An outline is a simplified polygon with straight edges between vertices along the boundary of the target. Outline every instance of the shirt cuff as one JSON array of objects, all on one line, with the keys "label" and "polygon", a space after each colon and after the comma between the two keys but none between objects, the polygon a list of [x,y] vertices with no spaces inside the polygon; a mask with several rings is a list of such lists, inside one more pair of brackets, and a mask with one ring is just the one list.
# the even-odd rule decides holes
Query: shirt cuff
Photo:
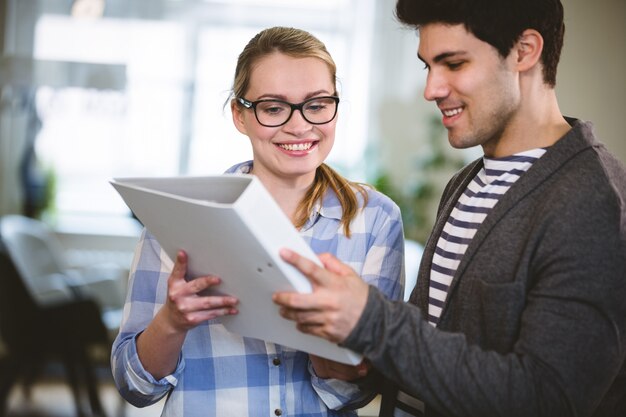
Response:
[{"label": "shirt cuff", "polygon": [[145,395],[154,395],[160,391],[164,392],[177,385],[179,377],[184,369],[184,361],[181,354],[174,372],[158,380],[155,379],[143,366],[139,358],[137,350],[137,334],[129,344],[128,359],[128,365],[127,369],[129,388]]},{"label": "shirt cuff", "polygon": [[343,408],[356,401],[359,401],[364,394],[357,384],[332,378],[321,378],[316,375],[311,362],[309,360],[308,368],[311,375],[311,383],[314,389],[320,398],[329,409],[336,410]]}]

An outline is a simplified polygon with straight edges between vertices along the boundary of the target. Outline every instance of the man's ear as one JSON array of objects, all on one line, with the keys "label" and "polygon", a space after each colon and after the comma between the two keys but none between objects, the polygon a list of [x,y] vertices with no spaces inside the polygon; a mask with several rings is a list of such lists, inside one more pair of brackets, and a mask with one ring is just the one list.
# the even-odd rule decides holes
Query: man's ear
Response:
[{"label": "man's ear", "polygon": [[521,35],[514,48],[516,54],[518,71],[522,72],[527,71],[539,63],[540,61],[543,48],[543,38],[539,32],[533,29],[526,29]]},{"label": "man's ear", "polygon": [[243,134],[247,136],[247,133],[244,121],[244,116],[242,106],[238,105],[234,98],[231,102],[231,110],[233,122],[238,131]]}]

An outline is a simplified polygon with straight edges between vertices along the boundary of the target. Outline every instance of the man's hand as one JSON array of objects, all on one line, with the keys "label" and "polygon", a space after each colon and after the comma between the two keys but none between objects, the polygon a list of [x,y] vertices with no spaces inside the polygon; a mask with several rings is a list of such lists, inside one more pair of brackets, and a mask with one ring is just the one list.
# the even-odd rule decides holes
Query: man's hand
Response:
[{"label": "man's hand", "polygon": [[349,267],[328,253],[319,256],[324,268],[290,250],[284,249],[280,253],[282,258],[302,272],[312,282],[313,292],[309,294],[287,292],[275,293],[273,297],[274,302],[281,306],[280,313],[283,317],[295,321],[300,331],[322,337],[333,342],[340,343],[345,340],[357,323],[364,309],[368,296],[369,286]]}]

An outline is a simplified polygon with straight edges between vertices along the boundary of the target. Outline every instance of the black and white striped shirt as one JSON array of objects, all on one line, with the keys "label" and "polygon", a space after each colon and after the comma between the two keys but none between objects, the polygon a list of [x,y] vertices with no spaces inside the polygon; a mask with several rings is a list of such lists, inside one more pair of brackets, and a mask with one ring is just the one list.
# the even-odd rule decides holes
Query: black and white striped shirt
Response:
[{"label": "black and white striped shirt", "polygon": [[[460,262],[476,232],[490,211],[496,204],[502,195],[547,151],[543,148],[538,148],[510,156],[496,159],[483,157],[484,166],[470,183],[455,205],[437,242],[430,275],[428,318],[429,324],[436,327],[439,321],[448,293],[449,288]],[[420,400],[400,391],[398,397],[398,404],[394,412],[395,417],[421,416],[425,406]]]}]

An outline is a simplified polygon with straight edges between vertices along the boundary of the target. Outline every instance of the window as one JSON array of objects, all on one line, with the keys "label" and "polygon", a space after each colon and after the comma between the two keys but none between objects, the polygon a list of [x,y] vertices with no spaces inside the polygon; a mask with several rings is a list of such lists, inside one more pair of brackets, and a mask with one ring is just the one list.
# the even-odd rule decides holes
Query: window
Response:
[{"label": "window", "polygon": [[[36,24],[34,57],[39,60],[74,62],[75,72],[65,85],[40,86],[36,96],[37,112],[42,124],[35,147],[39,159],[55,173],[57,186],[56,209],[60,215],[128,215],[129,211],[107,181],[118,176],[218,175],[234,163],[251,158],[249,141],[233,127],[229,106],[224,106],[231,86],[237,56],[248,40],[262,28],[280,24],[300,27],[310,31],[324,41],[337,63],[341,102],[335,147],[328,162],[351,179],[363,180],[364,168],[361,163],[366,148],[367,92],[369,50],[367,16],[371,17],[373,2],[339,1],[266,1],[250,0],[190,2],[170,0],[163,20],[142,20],[126,18],[107,18],[86,21],[63,15],[43,15]],[[121,71],[125,80],[120,84],[113,75]]]},{"label": "window", "polygon": [[181,61],[184,42],[183,30],[173,23],[117,20],[109,19],[88,25],[65,16],[43,16],[38,23],[35,41],[35,58],[44,60],[85,61],[101,64],[95,67],[77,67],[87,69],[90,77],[107,77],[114,65],[125,66],[126,81],[124,89],[115,90],[84,87],[39,87],[37,94],[37,110],[43,125],[36,143],[39,158],[56,174],[57,188],[56,208],[60,214],[80,213],[99,214],[127,214],[128,210],[108,183],[112,177],[142,175],[176,175],[178,171],[179,140],[181,127],[183,92],[180,70],[176,63]]}]

